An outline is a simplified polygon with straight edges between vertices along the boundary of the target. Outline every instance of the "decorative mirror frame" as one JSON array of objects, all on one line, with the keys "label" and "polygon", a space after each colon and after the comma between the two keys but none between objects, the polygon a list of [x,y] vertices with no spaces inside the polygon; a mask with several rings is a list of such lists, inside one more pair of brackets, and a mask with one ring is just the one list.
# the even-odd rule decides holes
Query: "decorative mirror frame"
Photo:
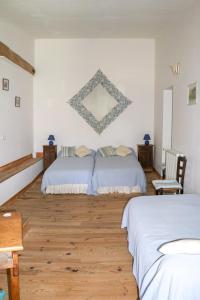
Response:
[{"label": "decorative mirror frame", "polygon": [[[82,89],[67,102],[77,111],[79,115],[83,117],[90,126],[99,134],[101,134],[105,128],[119,116],[132,102],[119,91],[109,80],[103,73],[100,68],[96,73]],[[117,102],[116,106],[112,108],[110,112],[103,117],[99,122],[95,117],[82,103],[82,102],[95,88],[100,83],[107,91]]]}]

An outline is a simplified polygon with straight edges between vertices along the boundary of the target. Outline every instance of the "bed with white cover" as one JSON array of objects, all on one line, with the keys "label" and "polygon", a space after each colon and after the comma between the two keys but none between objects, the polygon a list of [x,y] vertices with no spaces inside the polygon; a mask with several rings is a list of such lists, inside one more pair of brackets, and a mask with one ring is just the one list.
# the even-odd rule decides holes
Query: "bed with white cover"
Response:
[{"label": "bed with white cover", "polygon": [[163,254],[158,251],[159,247],[168,242],[181,239],[200,239],[200,196],[183,194],[183,195],[144,196],[131,199],[128,203],[124,211],[122,222],[122,228],[127,228],[128,234],[128,238],[129,250],[134,259],[133,268],[133,273],[138,284],[140,300],[200,300],[200,255],[185,254],[184,249],[182,254]]}]

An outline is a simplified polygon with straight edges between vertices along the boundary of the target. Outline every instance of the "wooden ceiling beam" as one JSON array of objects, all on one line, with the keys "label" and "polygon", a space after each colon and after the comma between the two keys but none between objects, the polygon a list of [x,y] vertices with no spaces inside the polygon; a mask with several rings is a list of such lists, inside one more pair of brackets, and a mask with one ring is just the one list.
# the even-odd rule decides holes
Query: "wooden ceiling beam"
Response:
[{"label": "wooden ceiling beam", "polygon": [[13,51],[7,46],[4,43],[0,42],[0,56],[2,56],[6,58],[19,66],[25,70],[33,75],[35,74],[35,70],[33,66],[16,53]]}]

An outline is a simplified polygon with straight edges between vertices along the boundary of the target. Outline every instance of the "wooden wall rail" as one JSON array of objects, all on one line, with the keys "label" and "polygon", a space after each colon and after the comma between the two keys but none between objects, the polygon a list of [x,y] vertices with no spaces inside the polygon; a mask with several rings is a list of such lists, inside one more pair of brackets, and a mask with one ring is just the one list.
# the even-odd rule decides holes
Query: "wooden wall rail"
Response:
[{"label": "wooden wall rail", "polygon": [[7,165],[0,168],[0,184],[4,181],[17,174],[28,168],[43,159],[41,158],[32,158],[32,155],[27,155],[27,156],[22,158]]},{"label": "wooden wall rail", "polygon": [[1,42],[0,43],[0,56],[4,56],[5,57],[25,70],[33,75],[35,74],[35,70],[33,66],[16,53],[10,49],[10,48]]},{"label": "wooden wall rail", "polygon": [[29,154],[25,156],[11,162],[5,165],[0,167],[0,172],[8,171],[9,169],[14,168],[15,168],[21,164],[29,159],[33,158],[32,157],[32,154]]}]

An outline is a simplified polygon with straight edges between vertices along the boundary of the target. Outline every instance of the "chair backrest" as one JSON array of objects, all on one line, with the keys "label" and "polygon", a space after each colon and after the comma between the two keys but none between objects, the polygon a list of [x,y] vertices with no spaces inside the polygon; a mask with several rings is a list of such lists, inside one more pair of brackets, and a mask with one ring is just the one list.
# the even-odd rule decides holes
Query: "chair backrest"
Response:
[{"label": "chair backrest", "polygon": [[178,157],[183,156],[185,156],[179,152],[176,151],[172,149],[166,149],[166,154],[165,173],[165,179],[172,180],[176,180],[177,171],[177,167]]},{"label": "chair backrest", "polygon": [[185,156],[179,156],[177,162],[177,168],[176,179],[182,186],[183,188],[184,186],[184,182],[185,172],[187,160]]},{"label": "chair backrest", "polygon": [[165,170],[163,179],[172,180],[176,180],[183,185],[184,181],[185,172],[186,164],[186,157],[181,153],[175,150],[171,149],[166,149],[166,159]]}]

